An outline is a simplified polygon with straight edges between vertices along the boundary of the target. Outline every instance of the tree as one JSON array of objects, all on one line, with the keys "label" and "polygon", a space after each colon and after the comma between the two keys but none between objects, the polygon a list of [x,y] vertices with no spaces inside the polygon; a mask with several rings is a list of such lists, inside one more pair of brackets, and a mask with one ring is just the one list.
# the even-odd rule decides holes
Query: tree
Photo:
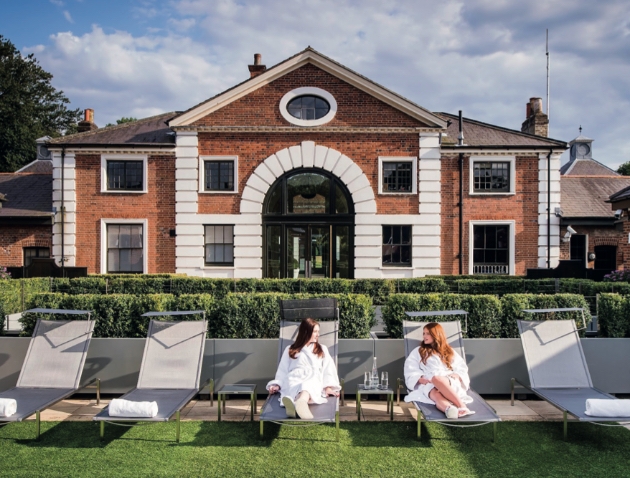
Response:
[{"label": "tree", "polygon": [[[123,117],[121,118],[116,120],[116,125],[118,125],[131,122],[137,121],[137,118],[131,117]],[[105,125],[107,126],[105,127],[115,126],[115,124],[111,123],[109,123]]]},{"label": "tree", "polygon": [[0,171],[5,172],[14,171],[36,159],[36,139],[43,136],[57,137],[76,126],[81,117],[80,109],[70,110],[67,106],[70,102],[61,91],[57,91],[51,84],[53,76],[40,67],[33,54],[24,57],[7,38],[0,35]]},{"label": "tree", "polygon": [[629,162],[623,163],[617,170],[618,173],[625,176],[630,176],[630,160]]}]

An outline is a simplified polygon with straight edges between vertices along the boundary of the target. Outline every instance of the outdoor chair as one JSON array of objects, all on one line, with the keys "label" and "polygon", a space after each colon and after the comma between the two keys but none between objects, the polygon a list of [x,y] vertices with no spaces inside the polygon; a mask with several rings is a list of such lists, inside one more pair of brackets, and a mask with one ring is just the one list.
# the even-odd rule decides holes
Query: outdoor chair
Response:
[{"label": "outdoor chair", "polygon": [[203,320],[181,321],[170,321],[150,320],[138,381],[137,387],[120,398],[136,402],[157,402],[158,414],[151,418],[125,417],[111,417],[107,407],[94,417],[94,421],[100,422],[100,437],[104,437],[104,422],[122,426],[133,426],[138,422],[165,422],[175,415],[176,421],[176,442],[180,440],[180,412],[203,388],[212,383],[210,379],[200,387],[200,378],[206,337],[207,325],[204,311],[173,311],[169,312],[151,312],[143,314],[144,317],[161,317],[203,314]]},{"label": "outdoor chair", "polygon": [[[447,426],[460,427],[467,427],[478,426],[493,423],[493,441],[496,441],[497,422],[502,421],[491,406],[476,392],[471,388],[466,392],[474,401],[467,406],[474,414],[454,419],[450,419],[433,404],[428,404],[416,401],[412,402],[418,412],[417,419],[417,437],[421,438],[421,425],[423,421],[440,423]],[[404,320],[403,325],[405,352],[405,358],[421,343],[424,326],[430,322],[419,322]],[[450,346],[466,361],[460,321],[453,321],[439,322],[444,329]],[[465,317],[467,327],[467,312],[462,310],[450,310],[446,311],[405,312],[410,317],[425,319],[426,317],[460,315]]]},{"label": "outdoor chair", "polygon": [[511,404],[514,405],[514,385],[517,383],[530,390],[538,397],[550,403],[563,412],[563,438],[567,438],[568,413],[579,421],[602,425],[606,422],[629,422],[629,417],[596,417],[585,414],[587,399],[606,399],[615,400],[615,397],[597,389],[593,385],[578,333],[586,327],[583,308],[558,308],[556,309],[528,309],[523,312],[534,314],[546,314],[560,312],[582,312],[583,328],[578,329],[574,320],[517,320],[529,377],[529,386],[513,378],[511,390]]},{"label": "outdoor chair", "polygon": [[55,315],[87,315],[87,320],[50,320],[38,319],[26,355],[16,386],[0,394],[0,398],[14,399],[17,403],[17,412],[10,417],[0,417],[0,424],[5,425],[11,422],[20,422],[35,414],[36,420],[37,438],[40,438],[40,415],[41,411],[72,395],[78,390],[95,383],[97,387],[97,403],[100,403],[100,382],[96,378],[81,386],[80,381],[95,323],[90,317],[90,311],[35,308],[24,312]]},{"label": "outdoor chair", "polygon": [[[281,318],[278,357],[278,365],[285,349],[295,341],[301,320],[306,318],[321,319],[319,342],[327,347],[337,367],[338,365],[338,345],[339,311],[336,299],[308,299],[304,300],[280,300],[280,307]],[[306,426],[327,423],[335,423],[337,440],[339,440],[339,397],[328,397],[327,403],[308,405],[313,415],[313,419],[290,418],[286,416],[285,409],[281,407],[278,399],[279,395],[275,394],[268,396],[261,410],[260,419],[260,436],[264,437],[264,422],[268,421],[280,424],[296,426]]]}]

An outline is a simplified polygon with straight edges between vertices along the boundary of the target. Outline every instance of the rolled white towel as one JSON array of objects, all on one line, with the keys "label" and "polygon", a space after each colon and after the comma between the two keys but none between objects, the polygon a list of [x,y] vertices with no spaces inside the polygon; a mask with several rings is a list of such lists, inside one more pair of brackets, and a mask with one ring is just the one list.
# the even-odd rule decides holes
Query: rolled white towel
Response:
[{"label": "rolled white towel", "polygon": [[0,398],[0,417],[9,417],[13,415],[17,412],[17,403],[15,399],[5,398]]},{"label": "rolled white towel", "polygon": [[630,400],[624,399],[586,399],[586,409],[585,414],[590,416],[599,417],[608,417],[612,418],[619,417],[630,417]]},{"label": "rolled white towel", "polygon": [[121,399],[114,399],[110,402],[108,410],[110,418],[111,417],[142,418],[154,418],[158,413],[158,406],[155,401],[151,402],[146,401],[142,402],[138,402]]}]

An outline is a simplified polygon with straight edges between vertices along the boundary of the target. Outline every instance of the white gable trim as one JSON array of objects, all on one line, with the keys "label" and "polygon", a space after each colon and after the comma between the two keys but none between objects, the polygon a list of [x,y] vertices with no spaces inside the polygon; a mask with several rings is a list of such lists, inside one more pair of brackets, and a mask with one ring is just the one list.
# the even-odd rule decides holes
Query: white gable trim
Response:
[{"label": "white gable trim", "polygon": [[306,50],[301,53],[279,65],[268,70],[257,76],[171,120],[169,126],[173,127],[182,126],[187,126],[215,111],[241,98],[298,68],[310,63],[335,76],[408,115],[430,126],[442,129],[446,128],[446,122],[437,116],[404,98],[361,76],[323,56],[313,50]]}]

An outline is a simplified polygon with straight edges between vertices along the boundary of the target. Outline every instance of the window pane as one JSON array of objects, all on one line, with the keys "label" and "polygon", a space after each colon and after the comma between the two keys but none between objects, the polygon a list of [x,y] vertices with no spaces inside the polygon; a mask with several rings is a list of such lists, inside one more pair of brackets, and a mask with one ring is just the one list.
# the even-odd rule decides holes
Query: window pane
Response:
[{"label": "window pane", "polygon": [[219,263],[224,261],[223,246],[221,245],[215,245],[215,261]]},{"label": "window pane", "polygon": [[120,234],[119,236],[120,242],[118,247],[123,248],[129,248],[131,245],[131,226],[125,225],[124,226],[120,226]]},{"label": "window pane", "polygon": [[393,240],[392,227],[390,226],[383,226],[383,244],[391,244]]},{"label": "window pane", "polygon": [[409,226],[403,226],[402,229],[402,244],[410,244],[411,242],[411,227]]},{"label": "window pane", "polygon": [[214,245],[206,245],[206,262],[210,263],[215,262],[216,262],[214,253],[215,247]]},{"label": "window pane", "polygon": [[401,227],[399,226],[394,226],[393,229],[393,243],[396,244],[401,244]]},{"label": "window pane", "polygon": [[271,194],[267,206],[267,212],[275,214],[282,214],[282,184],[281,182],[276,185]]},{"label": "window pane", "polygon": [[232,244],[233,242],[233,226],[224,226],[223,229],[223,243],[226,244]]},{"label": "window pane", "polygon": [[142,249],[133,249],[129,252],[131,252],[131,256],[130,260],[131,264],[131,271],[136,272],[142,272],[143,268],[143,258]]},{"label": "window pane", "polygon": [[136,248],[142,248],[143,244],[142,243],[142,226],[136,225],[132,226],[131,227],[131,246],[129,247]]},{"label": "window pane", "polygon": [[348,203],[346,196],[343,191],[339,185],[337,185],[336,190],[335,205],[337,214],[344,214],[349,212]]},{"label": "window pane", "polygon": [[108,272],[117,272],[120,270],[119,263],[119,257],[118,250],[112,250],[108,251],[108,263],[107,268]]},{"label": "window pane", "polygon": [[205,237],[206,235],[205,242],[207,244],[213,244],[215,241],[215,227],[213,226],[206,226],[205,229]]},{"label": "window pane", "polygon": [[233,262],[233,245],[225,245],[224,248],[224,261],[227,263]]},{"label": "window pane", "polygon": [[120,269],[118,269],[122,272],[131,272],[131,249],[120,249],[119,252]]},{"label": "window pane", "polygon": [[495,248],[497,244],[496,243],[496,227],[494,226],[486,226],[485,239],[485,247],[488,248]]}]

